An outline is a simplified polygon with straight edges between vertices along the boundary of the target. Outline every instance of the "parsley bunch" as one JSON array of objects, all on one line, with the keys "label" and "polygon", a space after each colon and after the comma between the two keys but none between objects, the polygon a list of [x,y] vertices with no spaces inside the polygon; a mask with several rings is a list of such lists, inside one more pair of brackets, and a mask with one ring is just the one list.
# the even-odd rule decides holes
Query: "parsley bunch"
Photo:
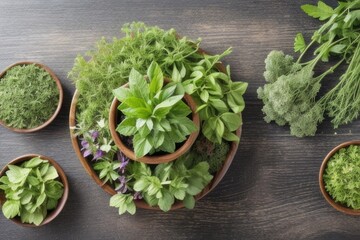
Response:
[{"label": "parsley bunch", "polygon": [[329,161],[328,160],[327,166],[324,172],[323,178],[326,190],[335,201],[353,209],[360,209],[360,146],[356,145],[350,145],[349,147],[343,148],[333,155]]},{"label": "parsley bunch", "polygon": [[[262,110],[265,115],[264,120],[268,122],[274,121],[279,125],[289,124],[292,135],[299,137],[314,135],[317,129],[317,125],[323,121],[325,112],[330,117],[335,128],[342,124],[348,123],[357,118],[360,112],[360,91],[356,91],[360,86],[360,69],[359,65],[360,59],[360,35],[359,31],[360,23],[359,14],[360,0],[340,2],[338,7],[334,9],[319,0],[317,6],[306,4],[301,7],[308,15],[326,22],[320,28],[314,32],[310,43],[306,44],[304,37],[301,33],[297,34],[294,45],[295,52],[301,52],[296,62],[291,55],[286,55],[281,51],[273,51],[266,57],[264,77],[267,83],[258,89],[258,97],[265,104]],[[321,97],[318,96],[322,80],[329,74],[335,71],[337,66],[347,64],[347,69],[340,78],[340,82]],[[321,62],[326,62],[334,56],[338,59],[332,66],[317,76],[314,76],[314,68]],[[302,61],[303,56],[312,51],[315,57],[309,61]]]},{"label": "parsley bunch", "polygon": [[54,113],[57,107],[59,99],[59,92],[55,81],[47,71],[33,64],[28,65],[20,65],[12,67],[6,72],[5,76],[0,79],[0,118],[7,126],[22,129],[29,129],[37,127],[47,121]]}]

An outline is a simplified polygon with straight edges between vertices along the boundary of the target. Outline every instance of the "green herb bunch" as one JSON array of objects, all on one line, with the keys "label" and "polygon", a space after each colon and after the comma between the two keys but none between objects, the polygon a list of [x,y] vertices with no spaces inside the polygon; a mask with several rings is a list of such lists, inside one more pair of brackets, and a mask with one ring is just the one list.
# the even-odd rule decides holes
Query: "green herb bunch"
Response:
[{"label": "green herb bunch", "polygon": [[118,108],[125,116],[125,117],[118,126],[117,130],[121,135],[128,136],[133,136],[132,140],[136,158],[139,158],[149,153],[151,154],[159,151],[170,152],[174,152],[176,148],[176,143],[180,143],[186,140],[186,136],[197,130],[196,126],[192,120],[187,117],[191,113],[191,109],[182,100],[184,96],[184,91],[181,91],[178,86],[170,83],[164,86],[164,79],[162,71],[155,61],[148,67],[147,74],[149,80],[148,84],[144,76],[134,69],[130,73],[128,87],[121,87],[114,90],[114,94],[121,103]]},{"label": "green herb bunch", "polygon": [[353,209],[360,209],[360,146],[356,145],[350,145],[349,147],[343,148],[333,155],[329,161],[328,160],[327,166],[324,172],[323,178],[326,190],[335,201]]},{"label": "green herb bunch", "polygon": [[95,50],[87,52],[86,57],[78,56],[75,60],[74,67],[68,75],[75,83],[80,95],[77,107],[78,111],[77,118],[78,122],[84,122],[84,126],[89,130],[93,129],[95,124],[94,119],[107,118],[109,114],[109,110],[113,97],[112,91],[127,82],[132,68],[134,68],[145,76],[148,67],[153,61],[157,62],[166,76],[170,77],[175,62],[182,62],[197,52],[199,41],[193,42],[184,37],[179,39],[174,28],[166,31],[155,26],[148,26],[140,22],[135,22],[130,24],[125,24],[121,30],[126,35],[121,38],[113,38],[111,43],[103,37],[97,44]]},{"label": "green herb bunch", "polygon": [[59,92],[55,81],[47,71],[33,64],[28,65],[20,65],[10,68],[0,80],[0,120],[10,127],[22,129],[29,129],[37,127],[47,121],[54,113],[57,107],[59,99]]},{"label": "green herb bunch", "polygon": [[64,191],[62,183],[57,180],[58,174],[54,166],[51,165],[47,160],[43,160],[38,157],[36,157],[24,162],[20,166],[14,165],[9,165],[9,170],[0,179],[0,187],[5,193],[6,200],[2,207],[2,212],[7,219],[17,217],[18,215],[23,223],[32,223],[36,225],[40,225],[47,215],[48,211],[56,208],[58,201],[62,196]]},{"label": "green herb bunch", "polygon": [[[248,84],[244,82],[233,82],[230,77],[230,68],[228,65],[226,74],[218,70],[217,65],[221,58],[231,53],[231,49],[227,49],[223,54],[211,56],[204,53],[200,61],[189,61],[184,63],[187,69],[191,69],[190,76],[183,81],[187,93],[191,94],[196,101],[198,106],[197,110],[200,114],[200,118],[203,122],[202,127],[202,133],[211,141],[215,143],[221,143],[223,139],[227,141],[240,141],[234,132],[241,126],[242,122],[240,114],[245,108],[245,104],[243,96],[247,88]],[[186,74],[181,74],[174,65],[173,74],[173,78],[179,81]]]},{"label": "green herb bunch", "polygon": [[[331,118],[334,128],[352,121],[357,118],[360,112],[360,94],[357,90],[360,86],[359,78],[360,74],[360,35],[359,30],[360,22],[359,18],[360,0],[340,2],[338,6],[334,9],[319,0],[317,6],[306,4],[301,7],[308,15],[325,22],[313,35],[310,43],[306,44],[304,37],[301,33],[297,34],[294,45],[295,52],[300,52],[299,58],[295,61],[292,56],[286,55],[281,51],[271,51],[265,61],[265,69],[264,76],[267,83],[258,89],[258,96],[265,104],[262,110],[265,115],[264,120],[268,122],[274,121],[279,125],[289,124],[292,135],[299,137],[314,135],[317,129],[317,125],[323,121],[325,112]],[[341,65],[346,65],[346,70],[340,78],[340,82],[319,98],[318,93],[321,87],[321,81],[329,74],[335,71]],[[317,76],[314,76],[314,69],[321,62],[328,62],[331,57],[338,60],[329,68]],[[302,61],[303,57],[313,51],[314,57],[308,61]]]},{"label": "green herb bunch", "polygon": [[109,115],[109,109],[112,99],[112,90],[128,82],[130,72],[132,67],[145,76],[148,67],[154,60],[158,63],[164,75],[176,82],[183,82],[186,91],[197,101],[198,109],[202,123],[201,129],[204,135],[212,141],[220,143],[224,139],[230,141],[239,141],[234,132],[243,122],[238,115],[244,108],[244,101],[242,96],[246,90],[248,83],[234,82],[230,79],[230,68],[228,67],[226,73],[222,73],[217,67],[222,58],[230,53],[230,48],[222,54],[213,56],[199,51],[200,40],[192,41],[185,37],[179,38],[174,28],[166,31],[157,27],[147,26],[139,21],[129,24],[125,24],[122,30],[126,35],[122,38],[113,38],[113,42],[109,42],[104,38],[98,42],[96,50],[90,51],[86,54],[88,59],[82,56],[77,56],[73,69],[68,75],[75,83],[80,95],[77,107],[78,107],[77,122],[84,122],[89,131],[94,128],[94,119],[105,118]]},{"label": "green herb bunch", "polygon": [[[177,160],[169,163],[160,164],[153,170],[147,165],[143,163],[133,161],[129,163],[127,169],[129,178],[127,180],[127,184],[128,188],[141,193],[142,198],[151,206],[159,206],[160,209],[164,211],[169,211],[177,199],[183,201],[185,207],[192,209],[195,204],[194,196],[200,193],[207,184],[211,181],[212,177],[209,173],[209,164],[206,162],[200,162],[195,165],[193,164],[194,160],[190,155],[186,155]],[[110,206],[119,208],[119,215],[128,212],[134,214],[136,209],[133,195],[128,193],[118,193],[110,198]]]}]

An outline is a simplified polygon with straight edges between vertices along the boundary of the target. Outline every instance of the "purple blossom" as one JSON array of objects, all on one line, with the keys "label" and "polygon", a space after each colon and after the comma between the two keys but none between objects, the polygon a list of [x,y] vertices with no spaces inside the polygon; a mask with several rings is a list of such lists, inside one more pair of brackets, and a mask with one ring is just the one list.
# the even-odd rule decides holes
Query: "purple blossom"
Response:
[{"label": "purple blossom", "polygon": [[90,146],[89,142],[83,139],[81,142],[82,148],[81,150],[88,149]]},{"label": "purple blossom", "polygon": [[91,132],[90,130],[91,137],[94,142],[99,136],[99,132],[94,130],[92,130]]},{"label": "purple blossom", "polygon": [[92,153],[91,149],[86,149],[83,153],[83,157],[85,157],[85,158],[92,154]]},{"label": "purple blossom", "polygon": [[93,160],[96,160],[100,158],[104,155],[104,152],[102,150],[98,149],[94,155]]},{"label": "purple blossom", "polygon": [[118,179],[120,183],[118,187],[115,190],[118,192],[122,193],[126,193],[126,192],[128,189],[127,185],[128,179],[127,181],[125,176],[120,176]]},{"label": "purple blossom", "polygon": [[133,196],[134,201],[135,200],[139,200],[143,198],[141,194],[141,192],[135,192]]},{"label": "purple blossom", "polygon": [[123,175],[125,172],[126,167],[129,162],[129,160],[122,152],[118,151],[117,153],[117,157],[120,162],[119,173],[120,171]]}]

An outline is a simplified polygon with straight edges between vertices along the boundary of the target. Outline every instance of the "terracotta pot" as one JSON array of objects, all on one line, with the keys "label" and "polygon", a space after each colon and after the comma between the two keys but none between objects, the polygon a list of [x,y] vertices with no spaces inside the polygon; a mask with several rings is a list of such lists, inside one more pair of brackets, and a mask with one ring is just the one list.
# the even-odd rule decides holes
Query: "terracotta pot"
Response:
[{"label": "terracotta pot", "polygon": [[28,133],[37,131],[44,128],[45,127],[51,123],[55,118],[59,112],[61,108],[63,100],[63,91],[60,80],[58,78],[53,72],[51,69],[44,65],[40,63],[25,61],[22,62],[18,62],[7,67],[0,75],[0,80],[8,70],[13,67],[19,65],[27,65],[34,64],[39,67],[45,70],[49,73],[56,83],[59,93],[59,99],[57,107],[54,113],[53,114],[47,121],[40,125],[34,128],[29,129],[25,129],[15,128],[8,126],[2,121],[0,119],[0,124],[9,129],[15,132],[24,133]]},{"label": "terracotta pot", "polygon": [[[192,112],[192,119],[198,130],[190,134],[187,139],[175,152],[171,153],[167,153],[160,155],[146,155],[140,158],[136,158],[134,151],[126,146],[122,141],[119,134],[116,130],[118,117],[118,111],[119,113],[118,107],[120,103],[115,97],[113,101],[110,108],[109,119],[109,128],[114,142],[120,150],[123,153],[130,159],[136,161],[142,162],[148,164],[159,164],[169,162],[174,160],[178,158],[189,150],[195,141],[199,133],[200,127],[200,122],[199,115],[196,111],[196,105],[191,96],[185,93],[184,99],[187,104],[190,108]],[[128,87],[128,84],[125,84],[124,87]]]},{"label": "terracotta pot", "polygon": [[328,162],[333,155],[342,148],[347,147],[351,145],[360,145],[360,140],[355,140],[353,141],[349,141],[341,144],[336,147],[329,152],[324,159],[321,165],[319,173],[319,181],[320,189],[322,194],[326,200],[332,207],[341,212],[351,215],[360,215],[360,210],[356,210],[340,204],[334,201],[327,191],[326,192],[325,185],[323,179],[323,175],[326,168]]},{"label": "terracotta pot", "polygon": [[[111,195],[117,194],[113,187],[108,184],[104,184],[100,179],[97,174],[92,167],[91,162],[84,158],[81,152],[80,142],[74,132],[76,125],[76,108],[79,95],[78,91],[75,91],[72,101],[70,110],[69,119],[70,134],[73,147],[76,153],[76,154],[86,171],[97,184],[106,192]],[[238,143],[232,141],[230,148],[223,165],[219,171],[215,174],[211,182],[204,188],[202,192],[195,196],[195,199],[198,200],[204,197],[216,187],[222,179],[226,173],[231,164],[236,153],[238,148]],[[161,210],[157,207],[151,207],[143,200],[134,200],[137,207],[145,209]],[[171,210],[182,208],[184,207],[182,201],[177,201],[171,208]],[[241,137],[241,126],[236,132],[237,136]]]},{"label": "terracotta pot", "polygon": [[[69,186],[67,178],[63,170],[60,166],[56,161],[49,157],[37,154],[26,154],[15,159],[10,162],[2,169],[0,173],[0,177],[3,176],[8,169],[8,165],[17,165],[27,160],[29,160],[35,157],[39,157],[44,160],[48,160],[48,161],[51,165],[55,167],[59,176],[59,179],[62,183],[64,187],[64,191],[63,196],[59,199],[58,204],[56,208],[48,212],[47,216],[39,226],[43,226],[43,225],[47,224],[56,218],[62,210],[67,200],[69,192]],[[22,223],[20,217],[16,217],[11,219],[14,222],[22,226],[29,227],[39,227],[34,224],[24,223]],[[4,194],[4,193],[1,189],[0,192],[0,204],[2,205],[6,200]]]}]

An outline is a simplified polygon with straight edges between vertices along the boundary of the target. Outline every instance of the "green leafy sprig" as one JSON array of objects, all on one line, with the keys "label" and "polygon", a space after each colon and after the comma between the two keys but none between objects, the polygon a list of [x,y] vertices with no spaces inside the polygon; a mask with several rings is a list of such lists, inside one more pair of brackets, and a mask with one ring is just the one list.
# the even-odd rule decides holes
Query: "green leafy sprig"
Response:
[{"label": "green leafy sprig", "polygon": [[4,191],[6,200],[2,207],[2,211],[5,217],[9,219],[18,216],[20,217],[23,223],[32,223],[36,225],[40,225],[47,215],[48,211],[56,208],[58,201],[62,196],[64,191],[63,185],[58,179],[58,174],[54,166],[51,165],[47,160],[43,160],[39,157],[36,157],[24,162],[20,166],[14,165],[9,165],[9,170],[0,179],[0,188]]},{"label": "green leafy sprig", "polygon": [[59,99],[59,92],[55,81],[47,71],[42,68],[37,66],[34,63],[29,65],[20,65],[10,68],[0,80],[0,120],[10,127],[22,129],[29,129],[37,127],[47,121],[54,113],[57,107]]},{"label": "green leafy sprig", "polygon": [[128,88],[124,87],[117,88],[113,91],[115,96],[121,103],[118,108],[125,116],[121,123],[118,125],[117,130],[121,135],[134,137],[132,138],[135,156],[139,158],[149,153],[151,154],[159,151],[170,152],[174,152],[176,148],[176,143],[180,143],[186,140],[186,136],[197,130],[196,126],[188,116],[191,112],[190,108],[182,101],[184,94],[184,90],[181,90],[181,84],[168,84],[164,87],[164,78],[161,70],[157,63],[153,62],[149,67],[147,73],[149,80],[148,84],[144,76],[134,69],[130,72]]},{"label": "green leafy sprig", "polygon": [[335,201],[353,209],[360,209],[360,146],[356,145],[350,145],[349,147],[343,148],[333,155],[329,161],[328,160],[327,166],[324,172],[323,178],[326,190]]},{"label": "green leafy sprig", "polygon": [[[200,193],[203,189],[211,180],[213,176],[209,174],[209,164],[206,162],[201,162],[193,165],[194,160],[190,155],[186,155],[181,158],[173,162],[157,165],[155,169],[152,171],[149,166],[143,163],[134,161],[130,162],[126,170],[131,174],[128,180],[128,186],[135,191],[140,192],[147,203],[151,206],[159,206],[160,209],[164,211],[169,211],[176,200],[183,201],[185,207],[192,209],[195,204],[194,196]],[[110,200],[110,206],[119,208],[119,215],[128,212],[133,215],[136,210],[133,197],[131,194],[116,193]]]},{"label": "green leafy sprig", "polygon": [[[330,117],[335,128],[342,124],[349,123],[358,117],[360,109],[357,99],[360,99],[360,83],[358,79],[360,75],[359,63],[360,59],[360,35],[359,31],[360,21],[359,15],[360,0],[339,3],[338,7],[334,9],[319,0],[317,6],[306,4],[301,7],[308,15],[326,21],[313,35],[310,43],[306,43],[302,33],[296,34],[294,48],[295,52],[300,52],[300,56],[295,63],[292,56],[286,55],[280,51],[271,51],[265,61],[265,68],[264,77],[268,84],[258,89],[258,96],[264,103],[263,111],[265,115],[264,120],[268,122],[274,121],[279,125],[289,124],[292,135],[299,137],[314,135],[317,129],[317,125],[323,121],[325,112]],[[329,74],[335,71],[339,66],[347,63],[347,68],[340,81],[335,87],[319,98],[318,93],[321,87],[321,81]],[[321,62],[327,62],[331,56],[338,56],[338,61],[318,76],[314,77],[314,68]],[[315,57],[309,61],[302,62],[303,57],[312,50]]]}]

